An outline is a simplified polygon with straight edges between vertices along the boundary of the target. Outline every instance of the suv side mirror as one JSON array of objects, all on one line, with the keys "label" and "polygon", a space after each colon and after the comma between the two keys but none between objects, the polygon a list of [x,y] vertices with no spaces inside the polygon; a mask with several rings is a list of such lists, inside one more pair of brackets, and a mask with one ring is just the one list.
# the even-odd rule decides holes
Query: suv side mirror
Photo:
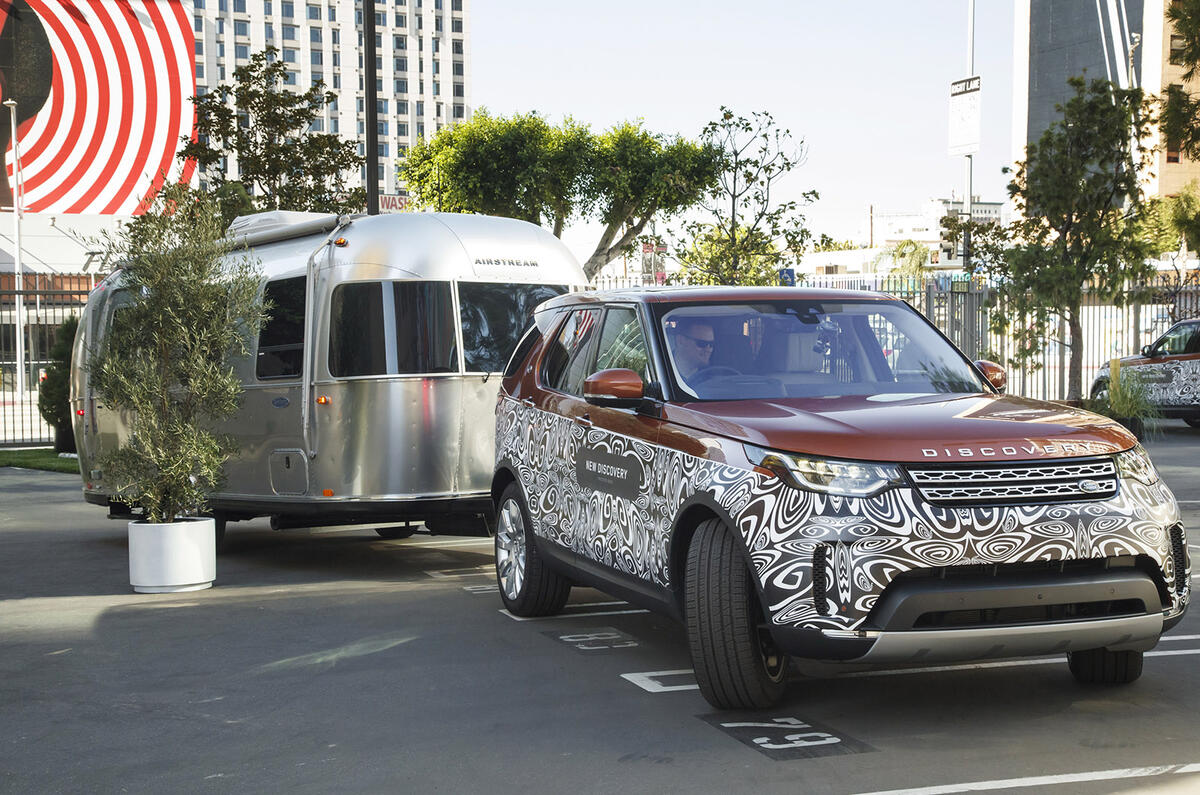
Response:
[{"label": "suv side mirror", "polygon": [[620,368],[597,371],[585,379],[583,388],[584,398],[589,404],[614,408],[636,408],[642,403],[644,396],[644,385],[640,376],[632,370]]},{"label": "suv side mirror", "polygon": [[997,363],[987,360],[978,360],[974,362],[976,367],[989,383],[1001,394],[1005,393],[1007,385],[1007,374],[1004,368]]},{"label": "suv side mirror", "polygon": [[1151,345],[1144,345],[1141,350],[1141,354],[1143,357],[1152,358],[1154,354],[1153,353],[1153,349]]}]

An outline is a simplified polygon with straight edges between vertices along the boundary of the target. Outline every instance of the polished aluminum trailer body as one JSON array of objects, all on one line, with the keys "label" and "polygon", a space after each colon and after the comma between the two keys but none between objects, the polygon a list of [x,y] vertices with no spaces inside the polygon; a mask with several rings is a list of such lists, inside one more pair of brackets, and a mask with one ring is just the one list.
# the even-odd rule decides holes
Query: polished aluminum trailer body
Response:
[{"label": "polished aluminum trailer body", "polygon": [[[417,521],[448,526],[487,511],[494,453],[494,414],[501,371],[536,302],[586,283],[580,266],[562,243],[540,227],[511,219],[449,214],[400,214],[350,218],[278,211],[237,220],[229,232],[242,247],[231,256],[250,256],[260,262],[272,315],[248,358],[233,363],[245,389],[241,411],[220,429],[236,437],[241,451],[226,464],[226,486],[210,500],[213,513],[230,520],[269,515],[279,528]],[[86,500],[108,505],[108,491],[96,457],[119,443],[127,424],[91,392],[86,365],[122,301],[119,270],[99,285],[90,298],[77,337],[71,398]]]}]

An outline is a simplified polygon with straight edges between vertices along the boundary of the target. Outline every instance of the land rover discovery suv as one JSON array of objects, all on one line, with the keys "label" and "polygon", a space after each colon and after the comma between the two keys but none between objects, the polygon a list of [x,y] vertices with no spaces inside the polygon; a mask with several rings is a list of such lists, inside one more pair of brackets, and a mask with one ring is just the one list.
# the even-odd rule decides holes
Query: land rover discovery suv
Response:
[{"label": "land rover discovery suv", "polygon": [[970,361],[909,305],[882,294],[783,288],[695,288],[577,293],[543,303],[503,375],[496,425],[496,565],[501,597],[508,610],[524,617],[559,612],[575,582],[596,587],[685,621],[695,673],[704,697],[720,708],[761,708],[783,698],[789,657],[860,663],[908,663],[1066,653],[1071,671],[1080,682],[1126,683],[1141,675],[1143,653],[1182,618],[1189,599],[1188,549],[1176,501],[1133,436],[1111,421],[1087,412],[1003,394],[1004,371],[994,363]]},{"label": "land rover discovery suv", "polygon": [[[1146,389],[1149,400],[1164,417],[1182,419],[1193,428],[1200,428],[1200,317],[1176,323],[1156,341],[1143,347],[1139,355],[1120,358],[1122,372],[1133,372]],[[1101,366],[1090,391],[1093,399],[1103,398],[1109,392],[1111,377],[1109,362]]]}]

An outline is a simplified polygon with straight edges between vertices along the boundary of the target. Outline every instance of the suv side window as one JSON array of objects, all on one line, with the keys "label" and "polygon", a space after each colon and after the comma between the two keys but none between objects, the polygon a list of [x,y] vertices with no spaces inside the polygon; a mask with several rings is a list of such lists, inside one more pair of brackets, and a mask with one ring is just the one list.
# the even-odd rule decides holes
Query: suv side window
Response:
[{"label": "suv side window", "polygon": [[1190,341],[1186,344],[1185,352],[1191,354],[1200,353],[1200,323],[1190,323],[1191,334]]},{"label": "suv side window", "polygon": [[646,385],[654,380],[644,335],[635,308],[627,306],[614,306],[609,308],[605,317],[598,345],[597,359],[593,371],[615,368],[623,368],[631,370],[639,374]]},{"label": "suv side window", "polygon": [[1191,324],[1181,324],[1169,330],[1156,344],[1154,352],[1158,355],[1177,355],[1185,353],[1188,347],[1188,342],[1196,327]]},{"label": "suv side window", "polygon": [[588,373],[589,354],[592,340],[600,315],[600,309],[584,309],[573,312],[565,321],[560,331],[544,355],[541,380],[546,387],[571,394],[582,394],[582,382]]}]

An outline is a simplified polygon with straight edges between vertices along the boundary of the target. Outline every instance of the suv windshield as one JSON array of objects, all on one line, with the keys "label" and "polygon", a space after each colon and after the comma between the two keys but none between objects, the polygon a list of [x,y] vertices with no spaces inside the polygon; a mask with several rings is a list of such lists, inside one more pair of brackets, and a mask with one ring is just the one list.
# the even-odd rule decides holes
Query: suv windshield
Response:
[{"label": "suv windshield", "polygon": [[888,394],[975,393],[988,391],[976,369],[919,314],[899,301],[793,301],[675,305],[660,314],[659,320],[675,381],[684,394],[703,400],[795,398]]}]

